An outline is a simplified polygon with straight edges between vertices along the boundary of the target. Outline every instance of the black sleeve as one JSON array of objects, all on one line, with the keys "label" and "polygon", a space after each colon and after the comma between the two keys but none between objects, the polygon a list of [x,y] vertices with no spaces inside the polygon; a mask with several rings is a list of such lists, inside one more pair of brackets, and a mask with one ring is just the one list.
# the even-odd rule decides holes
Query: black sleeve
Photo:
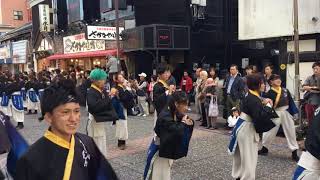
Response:
[{"label": "black sleeve", "polygon": [[257,133],[261,133],[266,132],[273,128],[276,125],[270,120],[276,116],[274,113],[273,109],[268,107],[264,107],[260,99],[252,95],[248,95],[244,100],[243,105],[243,112],[247,113],[252,119],[253,122]]},{"label": "black sleeve", "polygon": [[243,79],[244,78],[239,77],[239,87],[238,91],[240,94],[240,99],[243,99],[245,96],[245,87],[246,89],[245,83]]},{"label": "black sleeve", "polygon": [[156,134],[161,138],[162,135],[170,133],[174,133],[183,134],[184,130],[184,123],[178,121],[174,121],[173,118],[170,117],[170,115],[162,116],[161,114],[157,121],[155,129],[154,129]]},{"label": "black sleeve", "polygon": [[33,180],[38,178],[34,177],[34,173],[32,173],[32,168],[30,167],[32,167],[29,163],[25,157],[21,157],[17,162],[16,171],[16,175],[14,176],[14,180]]},{"label": "black sleeve", "polygon": [[153,94],[154,102],[156,110],[158,114],[162,112],[160,111],[166,106],[167,102],[167,96],[165,92],[166,92],[166,89],[164,87],[157,85],[154,86]]},{"label": "black sleeve", "polygon": [[305,144],[307,150],[315,157],[319,160],[320,160],[320,130],[319,132],[320,126],[320,113],[318,113],[313,119],[310,126],[308,130],[307,136]]},{"label": "black sleeve", "polygon": [[124,90],[122,89],[120,90],[119,91],[119,98],[121,103],[124,104],[129,102],[132,101],[133,97],[133,96],[128,90]]},{"label": "black sleeve", "polygon": [[90,114],[95,115],[105,111],[106,110],[110,109],[112,105],[111,106],[111,101],[109,97],[101,98],[101,97],[98,93],[94,93],[89,90],[87,97],[87,100],[88,110]]}]

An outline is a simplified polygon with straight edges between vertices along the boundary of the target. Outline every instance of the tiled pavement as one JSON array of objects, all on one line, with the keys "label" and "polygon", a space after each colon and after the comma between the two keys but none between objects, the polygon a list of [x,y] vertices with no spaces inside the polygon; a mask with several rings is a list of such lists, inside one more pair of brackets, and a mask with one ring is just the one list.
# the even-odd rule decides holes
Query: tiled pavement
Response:
[{"label": "tiled pavement", "polygon": [[[188,156],[174,162],[172,169],[172,180],[218,180],[222,179],[231,180],[232,157],[227,154],[227,146],[229,139],[228,131],[222,129],[216,130],[207,130],[196,125],[191,142]],[[109,160],[116,171],[120,179],[127,180],[141,180],[146,156],[146,151],[153,135],[153,118],[151,117],[130,117],[128,122],[129,134],[129,139],[127,142],[127,149],[122,151],[117,149],[117,141],[114,136],[115,134],[115,128],[109,124],[106,125],[107,131],[107,138],[108,150],[107,155]],[[270,149],[270,155],[267,157],[259,157],[257,171],[257,180],[282,180],[291,179],[296,164],[289,159],[291,154],[287,147],[285,138],[276,138],[275,142]],[[41,137],[47,126],[45,122],[39,123],[34,115],[28,115],[26,120],[25,127],[21,132],[30,143]],[[79,132],[85,132],[86,113],[83,110],[82,123]]]}]

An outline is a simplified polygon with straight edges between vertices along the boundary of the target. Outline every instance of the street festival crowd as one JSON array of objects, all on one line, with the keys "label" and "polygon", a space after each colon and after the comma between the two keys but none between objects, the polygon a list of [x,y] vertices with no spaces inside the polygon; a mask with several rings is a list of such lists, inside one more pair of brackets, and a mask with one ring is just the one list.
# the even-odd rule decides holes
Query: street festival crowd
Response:
[{"label": "street festival crowd", "polygon": [[[196,121],[200,121],[203,128],[211,129],[226,128],[230,136],[230,142],[226,147],[227,151],[233,157],[232,174],[233,179],[254,180],[258,155],[268,155],[270,145],[281,128],[287,140],[288,146],[292,153],[292,159],[298,163],[292,179],[315,180],[320,180],[320,107],[320,62],[315,62],[312,67],[313,71],[303,84],[301,89],[304,93],[302,110],[306,116],[308,128],[306,135],[305,145],[300,156],[299,146],[297,142],[295,122],[299,109],[294,102],[290,91],[284,87],[280,75],[274,74],[272,65],[266,65],[262,72],[258,72],[256,66],[249,65],[245,68],[244,77],[239,72],[237,65],[231,65],[228,73],[221,73],[220,80],[214,66],[208,70],[197,68],[193,76],[184,70],[181,81],[177,82],[168,65],[160,64],[157,68],[157,75],[150,76],[142,72],[138,75],[139,79],[127,75],[126,72],[110,73],[107,67],[96,67],[90,71],[83,71],[77,67],[67,71],[55,70],[51,72],[44,70],[38,73],[32,71],[14,74],[7,71],[0,72],[0,92],[1,96],[0,117],[0,154],[7,156],[7,161],[1,164],[0,179],[34,180],[39,179],[77,179],[119,179],[106,158],[107,147],[106,140],[105,122],[112,122],[116,130],[115,136],[118,140],[119,150],[125,150],[128,137],[128,116],[154,116],[154,135],[147,153],[143,179],[164,180],[169,180],[172,163],[181,158],[187,156],[189,144]],[[37,114],[39,122],[46,121],[50,127],[39,140],[32,145],[28,144],[20,134],[19,130],[24,128],[24,118],[30,114]],[[80,122],[80,106],[86,107],[88,114],[86,130],[86,135],[77,132]],[[194,110],[201,118],[193,120],[189,116],[191,103],[194,103]],[[225,123],[224,127],[218,125],[217,120],[222,117]],[[258,149],[260,142],[263,148]]]}]

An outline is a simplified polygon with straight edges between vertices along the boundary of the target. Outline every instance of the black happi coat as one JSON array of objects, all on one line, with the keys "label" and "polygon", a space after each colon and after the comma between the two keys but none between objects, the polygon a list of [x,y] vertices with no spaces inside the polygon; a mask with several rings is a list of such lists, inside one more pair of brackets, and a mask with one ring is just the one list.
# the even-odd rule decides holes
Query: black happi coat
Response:
[{"label": "black happi coat", "polygon": [[[59,146],[42,136],[36,143],[32,145],[26,153],[18,160],[17,167],[17,174],[14,180],[63,180],[65,165],[69,150]],[[111,166],[100,152],[97,147],[93,141],[93,139],[85,135],[79,134],[75,134],[75,151],[70,178],[70,180],[95,180],[99,175],[98,170],[102,169],[105,173],[106,179],[111,180],[117,179],[117,177]],[[86,156],[83,156],[84,146],[87,152]],[[85,158],[87,160],[87,164],[85,167]],[[88,153],[91,156],[88,159]]]},{"label": "black happi coat", "polygon": [[158,82],[154,85],[153,92],[153,99],[156,111],[157,111],[157,115],[159,115],[164,107],[166,107],[167,103],[167,99],[166,90],[167,90],[162,83]]},{"label": "black happi coat", "polygon": [[[290,105],[289,104],[289,99],[293,99],[292,98],[291,94],[287,89],[283,88],[282,87],[280,99],[277,105],[278,106],[273,108],[276,108],[286,106]],[[270,99],[275,103],[277,96],[277,92],[275,92],[272,88],[263,96]]]},{"label": "black happi coat", "polygon": [[[155,132],[160,139],[159,156],[162,157],[172,159],[178,159],[187,156],[189,143],[192,133],[194,125],[190,126],[189,126],[182,122],[181,122],[183,115],[177,115],[177,119],[175,120],[168,108],[163,109],[163,110],[158,117],[155,128],[154,127]],[[185,135],[186,131],[188,131],[188,135]]]},{"label": "black happi coat", "polygon": [[320,161],[320,112],[320,108],[316,111],[316,115],[312,121],[310,126],[308,132],[305,144],[305,146],[308,152],[309,152],[316,158]]},{"label": "black happi coat", "polygon": [[272,129],[275,125],[271,120],[272,118],[276,118],[277,116],[272,108],[267,107],[262,105],[261,99],[254,95],[250,93],[248,93],[248,95],[242,100],[241,107],[241,112],[243,112],[250,116],[252,119],[255,129],[257,133],[261,133],[266,132]]},{"label": "black happi coat", "polygon": [[94,118],[96,122],[103,122],[114,121],[119,119],[112,105],[111,100],[107,95],[101,93],[97,90],[91,87],[88,91],[87,94],[87,104],[89,113],[94,116]]}]

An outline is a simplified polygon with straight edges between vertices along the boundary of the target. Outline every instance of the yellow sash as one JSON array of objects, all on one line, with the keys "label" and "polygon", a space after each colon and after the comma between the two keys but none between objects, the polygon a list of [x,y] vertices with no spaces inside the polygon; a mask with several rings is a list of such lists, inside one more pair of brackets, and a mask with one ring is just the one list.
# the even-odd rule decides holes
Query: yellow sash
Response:
[{"label": "yellow sash", "polygon": [[163,80],[159,80],[159,83],[163,84],[163,85],[166,89],[170,89],[169,88],[168,84],[164,81]]},{"label": "yellow sash", "polygon": [[102,90],[95,85],[93,84],[92,83],[91,88],[98,90],[97,91],[101,93],[102,93]]},{"label": "yellow sash", "polygon": [[274,104],[274,108],[276,108],[280,100],[282,91],[282,89],[280,86],[278,90],[272,87],[271,89],[277,93],[276,99]]},{"label": "yellow sash", "polygon": [[123,89],[125,89],[123,85],[121,84],[116,84]]},{"label": "yellow sash", "polygon": [[256,91],[250,90],[249,88],[249,92],[254,95],[258,97],[259,99],[260,97],[260,96],[258,92]]},{"label": "yellow sash", "polygon": [[65,168],[64,173],[63,180],[68,180],[70,179],[72,167],[74,156],[75,142],[74,135],[72,135],[70,143],[54,134],[50,131],[48,129],[44,135],[45,139],[46,138],[50,141],[59,146],[69,150],[67,158],[65,165]]}]

